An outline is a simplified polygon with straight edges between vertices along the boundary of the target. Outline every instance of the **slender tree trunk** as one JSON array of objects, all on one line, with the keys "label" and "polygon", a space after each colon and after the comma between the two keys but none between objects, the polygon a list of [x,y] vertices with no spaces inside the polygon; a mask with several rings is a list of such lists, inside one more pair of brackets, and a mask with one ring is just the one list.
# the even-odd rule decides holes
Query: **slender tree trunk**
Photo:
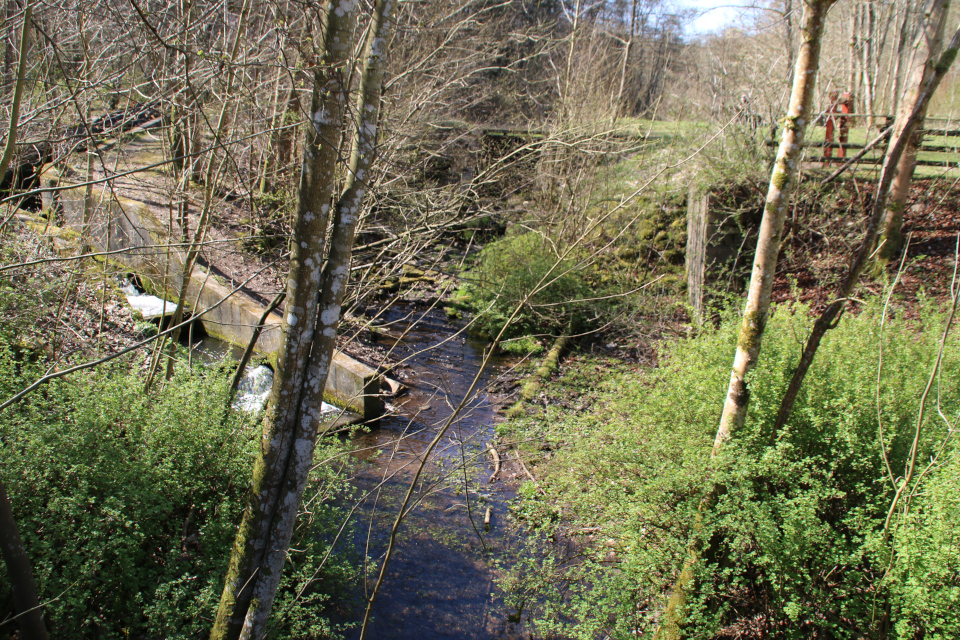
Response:
[{"label": "slender tree trunk", "polygon": [[300,399],[299,415],[293,440],[291,453],[270,534],[270,538],[258,576],[241,639],[259,640],[263,635],[293,534],[299,507],[313,461],[313,454],[319,433],[323,392],[336,345],[336,332],[341,316],[341,307],[350,271],[350,260],[363,197],[367,189],[367,181],[376,151],[378,119],[387,29],[395,0],[379,0],[368,35],[364,55],[364,67],[361,74],[351,155],[342,194],[336,203],[329,255],[322,274],[317,323],[306,378],[306,388]]},{"label": "slender tree trunk", "polygon": [[[27,64],[27,55],[30,47],[29,40],[31,25],[32,3],[27,0],[24,9],[24,19],[21,32],[17,77],[11,107],[10,119],[3,154],[0,158],[0,180],[4,177],[9,167],[15,152],[19,119],[19,110],[25,86],[25,79]],[[13,182],[11,182],[11,193],[13,190]]]},{"label": "slender tree trunk", "polygon": [[891,113],[898,113],[903,83],[902,78],[903,74],[904,58],[909,40],[909,28],[911,24],[911,8],[912,4],[911,0],[906,0],[903,15],[903,19],[900,27],[898,45],[892,74],[893,76],[893,92],[891,98]]},{"label": "slender tree trunk", "polygon": [[0,481],[0,552],[6,565],[15,607],[18,616],[17,621],[24,640],[47,640],[47,634],[38,599],[29,556],[23,544],[4,485]]},{"label": "slender tree trunk", "polygon": [[637,0],[633,0],[631,7],[631,17],[630,28],[628,38],[624,46],[623,54],[621,62],[620,75],[618,90],[613,106],[612,123],[615,123],[618,117],[625,113],[623,102],[623,98],[625,90],[627,71],[632,48],[634,43],[636,27],[638,5]]},{"label": "slender tree trunk", "polygon": [[[949,4],[949,0],[929,0],[924,10],[923,22],[913,48],[910,86],[901,103],[894,129],[895,136],[904,130],[906,121],[917,106],[923,85],[934,73],[933,65],[940,52]],[[889,198],[882,222],[881,245],[878,254],[879,265],[885,264],[898,255],[903,245],[902,227],[904,211],[917,161],[917,154],[923,138],[922,130],[929,100],[925,100],[920,111],[914,133],[908,140],[903,154],[899,160],[891,185]]]},{"label": "slender tree trunk", "polygon": [[341,127],[347,118],[347,87],[343,79],[349,70],[353,29],[358,9],[356,4],[327,5],[322,66],[315,72],[310,124],[302,174],[283,327],[284,339],[274,384],[264,422],[261,454],[255,467],[250,497],[237,536],[212,640],[240,638],[259,640],[263,635],[286,557],[319,430],[323,391],[332,359],[343,296],[349,273],[349,261],[361,206],[376,148],[377,126],[387,30],[394,6],[393,0],[379,0],[366,38],[364,68],[361,73],[352,151],[342,193],[334,205],[335,215],[328,259],[322,274],[326,231],[335,180]]},{"label": "slender tree trunk", "polygon": [[794,56],[795,34],[793,8],[793,0],[784,0],[783,11],[784,9],[784,38],[787,51],[787,82],[790,82],[795,62]]},{"label": "slender tree trunk", "polygon": [[[4,97],[9,93],[13,85],[13,66],[16,61],[16,47],[13,35],[4,40],[4,49],[2,79],[2,93]],[[20,9],[14,0],[7,0],[4,4],[4,22],[9,23]]]},{"label": "slender tree trunk", "polygon": [[[849,66],[850,73],[848,83],[848,88],[854,95],[854,99],[855,105],[860,104],[861,100],[860,81],[861,81],[859,60],[861,24],[860,19],[860,4],[858,3],[852,7],[850,23],[851,24],[850,35],[850,41]],[[860,112],[861,110],[855,107],[855,111]]]},{"label": "slender tree trunk", "polygon": [[874,250],[881,220],[887,209],[887,198],[901,158],[912,138],[928,102],[960,50],[960,28],[958,28],[947,48],[936,63],[933,74],[918,88],[916,101],[912,112],[903,120],[899,135],[892,140],[885,157],[869,221],[861,245],[848,270],[847,275],[834,300],[824,311],[815,323],[806,343],[796,370],[789,384],[781,403],[772,437],[775,438],[788,419],[804,379],[822,339],[827,331],[835,327],[851,293]]},{"label": "slender tree trunk", "polygon": [[793,90],[784,132],[771,178],[759,234],[753,269],[728,391],[714,445],[714,456],[744,423],[749,399],[747,376],[756,364],[767,319],[781,237],[791,196],[796,183],[805,131],[811,115],[816,75],[818,71],[823,22],[832,0],[821,0],[807,3],[802,28],[803,42],[797,63]]},{"label": "slender tree trunk", "polygon": [[[753,269],[728,390],[711,457],[716,457],[726,442],[744,425],[749,401],[748,375],[756,365],[768,316],[779,246],[792,192],[796,184],[806,128],[810,120],[825,17],[834,0],[806,0],[800,29],[801,42],[796,65],[792,92],[783,134],[769,185],[758,241]],[[664,640],[673,640],[682,636],[681,628],[687,596],[692,586],[694,565],[701,557],[702,545],[697,531],[687,559],[670,597],[663,621],[655,637]],[[711,508],[722,488],[715,484],[704,500],[701,511]]]},{"label": "slender tree trunk", "polygon": [[239,638],[250,603],[255,578],[267,545],[270,527],[290,453],[290,449],[316,317],[320,275],[330,205],[332,200],[338,148],[328,142],[339,138],[348,90],[337,71],[347,63],[350,53],[349,43],[355,17],[354,11],[339,16],[333,13],[328,2],[321,45],[323,49],[320,67],[315,70],[310,117],[307,129],[307,144],[300,180],[298,205],[291,251],[284,319],[282,325],[283,337],[274,382],[264,419],[260,454],[255,466],[248,500],[235,541],[211,640],[232,640]]},{"label": "slender tree trunk", "polygon": [[866,0],[863,6],[863,19],[861,25],[864,30],[863,45],[861,49],[861,58],[863,81],[863,99],[864,109],[867,113],[866,124],[869,131],[874,127],[874,100],[876,89],[876,77],[873,72],[874,40],[876,36],[876,22],[875,9],[873,0]]}]

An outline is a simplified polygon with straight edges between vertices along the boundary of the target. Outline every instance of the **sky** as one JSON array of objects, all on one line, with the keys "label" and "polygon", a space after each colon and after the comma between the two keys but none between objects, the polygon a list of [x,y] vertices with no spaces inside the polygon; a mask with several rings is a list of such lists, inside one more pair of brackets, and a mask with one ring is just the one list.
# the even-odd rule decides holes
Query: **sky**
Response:
[{"label": "sky", "polygon": [[740,25],[745,11],[745,7],[751,4],[756,4],[756,0],[675,0],[678,8],[697,11],[698,15],[687,28],[687,35],[699,35],[719,31],[727,27]]}]

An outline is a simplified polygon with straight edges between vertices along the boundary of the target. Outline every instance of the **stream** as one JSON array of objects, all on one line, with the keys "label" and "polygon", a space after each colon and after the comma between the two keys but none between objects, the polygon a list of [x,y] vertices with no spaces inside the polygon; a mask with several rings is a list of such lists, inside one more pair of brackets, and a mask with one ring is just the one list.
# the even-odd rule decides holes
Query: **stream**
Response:
[{"label": "stream", "polygon": [[[419,480],[396,544],[388,570],[373,610],[369,639],[510,639],[527,637],[518,626],[508,620],[510,614],[498,592],[496,563],[511,565],[518,534],[508,518],[508,505],[514,494],[516,468],[505,461],[496,482],[488,482],[494,467],[487,447],[494,439],[497,408],[484,389],[517,361],[512,358],[494,356],[462,411],[434,451]],[[377,427],[348,441],[359,464],[351,482],[362,500],[354,514],[354,546],[371,564],[364,591],[354,595],[364,601],[376,580],[396,514],[419,463],[421,455],[468,390],[483,361],[486,342],[467,334],[464,321],[450,320],[440,311],[400,303],[376,318],[380,345],[393,348],[392,357],[404,363],[390,375],[401,381],[409,391],[387,404],[388,411]],[[261,406],[272,382],[272,374],[264,366],[247,372],[235,405],[249,411]],[[239,359],[239,350],[209,336],[194,346],[194,355],[206,361],[218,361],[225,356]],[[359,638],[359,626],[346,637]],[[489,507],[490,526],[483,523]],[[362,619],[362,607],[355,613]]]},{"label": "stream", "polygon": [[[483,374],[475,393],[439,444],[422,475],[412,499],[418,503],[403,522],[380,594],[375,603],[368,638],[467,639],[518,638],[523,636],[507,619],[510,613],[497,593],[495,560],[508,563],[517,536],[507,517],[507,502],[514,497],[513,486],[504,480],[488,483],[493,467],[486,445],[493,440],[497,409],[483,389],[513,363],[496,356]],[[364,461],[353,483],[366,497],[357,513],[356,543],[376,564],[366,587],[372,590],[389,538],[389,532],[422,453],[468,389],[482,362],[486,343],[460,331],[465,323],[448,320],[443,312],[402,305],[392,308],[376,321],[385,328],[382,343],[395,345],[394,356],[405,361],[397,376],[409,389],[377,429],[353,439],[356,457]],[[490,527],[483,526],[488,506],[491,513]],[[359,638],[359,627],[348,637]]]}]

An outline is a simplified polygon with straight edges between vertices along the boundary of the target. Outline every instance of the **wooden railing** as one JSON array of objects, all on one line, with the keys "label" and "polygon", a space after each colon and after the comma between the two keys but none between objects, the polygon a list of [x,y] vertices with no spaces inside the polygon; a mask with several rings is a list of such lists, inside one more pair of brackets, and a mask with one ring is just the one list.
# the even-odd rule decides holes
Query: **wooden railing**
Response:
[{"label": "wooden railing", "polygon": [[[957,121],[938,118],[927,118],[927,127],[923,130],[925,142],[920,147],[917,165],[923,167],[946,168],[960,169],[960,141],[955,145],[936,141],[935,138],[951,138],[960,137],[960,124],[956,124],[957,128],[950,127]],[[847,143],[827,142],[822,132],[825,127],[826,114],[821,114],[814,122],[813,130],[808,133],[806,162],[826,164],[838,164],[844,162],[847,158],[837,158],[837,151],[844,150],[848,159],[865,148],[865,144],[852,142]],[[872,115],[855,113],[846,115],[836,114],[832,116],[835,120],[835,136],[839,135],[839,121],[842,116],[849,119],[851,133],[864,130],[862,123]],[[881,142],[856,161],[860,165],[881,165],[887,144]],[[894,120],[893,116],[873,113],[872,118],[876,124],[867,132],[866,139],[870,140],[878,133],[892,126]],[[826,157],[825,149],[833,149],[832,157]],[[772,141],[768,143],[772,146],[777,143]]]}]

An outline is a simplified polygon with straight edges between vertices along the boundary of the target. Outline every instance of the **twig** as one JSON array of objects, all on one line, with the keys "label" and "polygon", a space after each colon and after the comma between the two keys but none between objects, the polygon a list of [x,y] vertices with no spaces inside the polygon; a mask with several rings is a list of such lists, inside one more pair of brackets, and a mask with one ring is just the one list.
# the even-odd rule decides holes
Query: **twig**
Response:
[{"label": "twig", "polygon": [[493,458],[494,464],[494,472],[490,477],[488,481],[490,483],[494,482],[501,469],[501,460],[498,452],[492,445],[488,443],[488,450]]},{"label": "twig", "polygon": [[528,478],[542,495],[546,495],[544,491],[539,485],[536,479],[528,469],[519,453],[520,452],[515,451],[516,458],[525,474]]}]

